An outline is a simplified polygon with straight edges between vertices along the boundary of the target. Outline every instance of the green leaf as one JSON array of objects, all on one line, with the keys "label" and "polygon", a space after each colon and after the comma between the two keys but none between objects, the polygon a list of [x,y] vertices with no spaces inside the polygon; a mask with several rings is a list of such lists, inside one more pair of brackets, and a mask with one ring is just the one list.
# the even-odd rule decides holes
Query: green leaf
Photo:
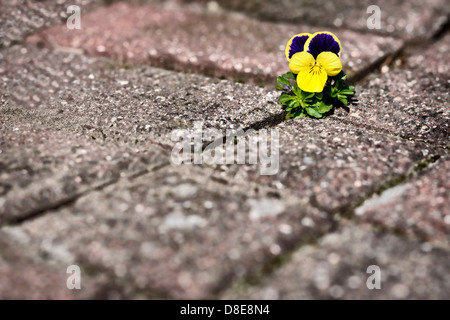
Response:
[{"label": "green leaf", "polygon": [[322,100],[323,98],[323,92],[319,92],[321,93],[315,93],[314,95],[318,100]]},{"label": "green leaf", "polygon": [[294,113],[290,112],[289,111],[286,115],[286,120],[288,120],[294,118]]},{"label": "green leaf", "polygon": [[286,116],[286,120],[292,119],[295,118],[299,118],[306,117],[306,113],[303,110],[299,109],[298,110],[292,111],[289,112]]},{"label": "green leaf", "polygon": [[322,100],[319,104],[318,108],[318,112],[322,114],[327,112],[331,110],[333,107],[333,105],[331,104],[327,104],[323,101]]},{"label": "green leaf", "polygon": [[310,99],[310,98],[314,97],[315,93],[311,93],[302,91],[304,100]]},{"label": "green leaf", "polygon": [[296,118],[306,117],[306,112],[305,114],[303,110],[297,110],[294,115],[295,119]]},{"label": "green leaf", "polygon": [[342,96],[339,96],[338,99],[340,101],[346,106],[348,105],[348,103],[347,99]]},{"label": "green leaf", "polygon": [[286,79],[281,76],[280,75],[277,79],[277,84],[284,84],[290,87],[291,85],[289,81],[289,80]]},{"label": "green leaf", "polygon": [[282,76],[283,78],[288,79],[296,80],[296,75],[291,72],[288,72],[286,73]]},{"label": "green leaf", "polygon": [[339,74],[335,76],[338,79],[343,82],[346,81],[347,77],[347,76],[343,70],[341,70]]},{"label": "green leaf", "polygon": [[286,110],[288,111],[295,108],[298,108],[300,105],[298,101],[298,99],[292,99],[294,100],[290,100],[287,104],[287,106]]},{"label": "green leaf", "polygon": [[354,91],[355,89],[355,87],[350,85],[351,86],[344,86],[343,89],[344,90]]},{"label": "green leaf", "polygon": [[281,96],[278,101],[282,104],[284,105],[288,105],[288,101],[289,102],[294,99],[294,97],[290,95],[286,94],[285,94],[281,95]]},{"label": "green leaf", "polygon": [[306,110],[309,115],[316,118],[321,118],[322,116],[323,115],[319,112],[317,107],[307,107]]},{"label": "green leaf", "polygon": [[295,95],[301,98],[302,98],[302,92],[303,92],[298,86],[296,82],[293,86],[293,91]]}]

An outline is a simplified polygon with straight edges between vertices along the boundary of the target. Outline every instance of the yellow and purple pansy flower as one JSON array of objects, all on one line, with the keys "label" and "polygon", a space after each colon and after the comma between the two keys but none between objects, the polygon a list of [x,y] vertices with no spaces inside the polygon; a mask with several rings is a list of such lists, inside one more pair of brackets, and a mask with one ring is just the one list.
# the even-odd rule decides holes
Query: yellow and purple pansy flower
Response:
[{"label": "yellow and purple pansy flower", "polygon": [[342,65],[339,56],[341,49],[341,45],[339,40],[333,33],[322,31],[313,34],[303,33],[296,35],[290,39],[286,47],[285,53],[289,63],[289,67],[292,73],[297,74],[297,83],[300,89],[307,92],[322,92],[329,76],[335,76],[339,74],[342,69]]}]

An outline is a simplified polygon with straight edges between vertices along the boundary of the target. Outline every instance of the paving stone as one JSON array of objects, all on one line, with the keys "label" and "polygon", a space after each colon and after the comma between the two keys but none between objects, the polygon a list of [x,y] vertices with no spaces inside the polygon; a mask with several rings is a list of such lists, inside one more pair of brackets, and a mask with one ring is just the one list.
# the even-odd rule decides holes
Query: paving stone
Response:
[{"label": "paving stone", "polygon": [[[112,291],[113,287],[106,288],[106,279],[101,280],[101,277],[94,278],[86,274],[82,274],[81,290],[69,290],[67,287],[67,280],[72,275],[67,273],[67,267],[70,265],[47,265],[36,259],[36,255],[28,256],[24,254],[27,249],[17,242],[0,236],[0,244],[2,249],[0,253],[0,298],[9,300],[14,299],[41,299],[50,300],[60,299],[64,300],[71,299],[100,299],[108,297],[105,292]],[[18,232],[15,238],[18,239],[22,236]],[[60,254],[67,254],[61,251]]]},{"label": "paving stone", "polygon": [[45,49],[39,50],[31,45],[25,47],[15,46],[3,52],[3,59],[0,59],[0,75],[3,100],[39,113],[43,122],[59,130],[81,133],[101,140],[126,142],[135,146],[157,143],[169,148],[175,143],[171,141],[171,135],[174,129],[193,129],[196,121],[203,121],[205,126],[219,129],[247,127],[280,114],[281,106],[276,102],[278,93],[253,86],[218,80],[196,75],[178,73],[142,66],[125,65],[101,58],[92,58],[65,52],[56,52]]},{"label": "paving stone", "polygon": [[408,182],[389,189],[379,195],[368,200],[361,206],[355,210],[356,215],[363,220],[372,222],[406,234],[419,236],[427,240],[448,245],[450,241],[450,183],[448,180],[448,173],[450,169],[450,160],[446,157],[436,162],[433,168],[423,174]]},{"label": "paving stone", "polygon": [[[215,165],[215,174],[225,180],[250,181],[263,185],[267,185],[284,190],[291,190],[299,197],[309,199],[313,204],[326,210],[341,214],[345,214],[351,206],[372,193],[393,183],[405,177],[414,170],[415,163],[436,155],[445,154],[444,150],[422,143],[410,141],[401,138],[340,122],[329,117],[325,119],[318,120],[307,118],[301,118],[284,122],[270,129],[278,129],[279,135],[279,171],[272,175],[261,175],[262,169],[266,166],[259,160],[258,164],[234,165]],[[269,145],[275,142],[276,136],[269,138],[272,132],[268,131]]]},{"label": "paving stone", "polygon": [[[245,12],[252,16],[278,22],[296,22],[314,25],[354,29],[361,31],[395,36],[414,41],[419,41],[430,38],[448,22],[449,10],[446,0],[421,1],[417,0],[397,0],[393,1],[385,0],[374,1],[368,0],[361,1],[355,0],[344,0],[332,2],[324,0],[305,0],[301,1],[291,0],[276,1],[264,0],[251,0],[247,1],[231,0],[216,0],[219,7],[241,11]],[[374,4],[380,8],[380,29],[368,29],[367,20],[374,12],[367,13],[368,7]],[[181,1],[204,3],[208,0],[185,0]]]},{"label": "paving stone", "polygon": [[35,1],[29,0],[7,0],[0,3],[0,49],[4,47],[8,47],[13,44],[22,42],[26,36],[53,24],[67,21],[67,19],[72,13],[67,14],[67,8],[71,5],[79,6],[83,13],[99,4],[105,2],[100,0],[75,0],[71,1],[65,0],[60,0],[56,1],[46,0]]},{"label": "paving stone", "polygon": [[426,49],[425,50],[421,49],[420,52],[416,51],[412,56],[408,57],[406,67],[415,71],[420,70],[419,76],[423,76],[422,72],[431,76],[439,76],[445,80],[449,80],[448,75],[450,71],[450,57],[448,53],[450,49],[450,33],[448,33],[440,39],[439,39]]},{"label": "paving stone", "polygon": [[[266,23],[240,16],[225,14],[214,14],[187,10],[183,7],[142,6],[126,3],[119,3],[105,7],[83,16],[83,30],[69,30],[64,26],[56,26],[30,38],[30,42],[43,42],[51,45],[81,49],[89,54],[108,56],[119,60],[150,64],[158,67],[205,74],[219,78],[224,77],[235,80],[267,85],[273,88],[276,76],[289,71],[284,51],[287,42],[292,35],[302,32],[316,32],[322,29],[305,25],[294,25]],[[335,28],[329,29],[340,38],[343,48],[341,57],[345,70],[356,79],[377,65],[387,57],[399,51],[403,45],[402,41],[391,38],[359,33]]]},{"label": "paving stone", "polygon": [[169,163],[167,153],[157,146],[142,149],[104,143],[78,135],[70,135],[41,126],[38,121],[33,122],[31,117],[27,114],[21,122],[18,116],[19,112],[1,107],[0,123],[0,224],[17,221],[74,200],[87,191],[115,182],[120,178],[144,173],[162,165]]},{"label": "paving stone", "polygon": [[[450,276],[449,251],[429,244],[410,241],[382,231],[376,231],[368,225],[355,225],[349,224],[338,232],[326,235],[315,245],[304,246],[293,254],[290,261],[275,272],[271,277],[264,280],[258,285],[254,287],[236,287],[225,294],[224,299],[371,299],[450,299]],[[381,288],[369,290],[366,284],[370,276],[374,275],[374,271],[367,272],[368,267],[373,265],[378,266],[381,272]],[[373,284],[373,278],[368,281]]]},{"label": "paving stone", "polygon": [[375,74],[369,76],[366,83],[357,87],[357,98],[360,102],[351,106],[349,112],[339,108],[335,114],[338,118],[357,125],[387,132],[407,138],[424,141],[445,147],[449,145],[450,127],[450,110],[448,106],[450,101],[449,97],[450,81],[448,74],[450,59],[447,53],[450,46],[450,36],[442,39],[420,54],[414,55],[408,59],[404,69],[395,69],[381,75]]},{"label": "paving stone", "polygon": [[225,184],[210,179],[211,171],[182,166],[178,167],[167,167],[128,182],[122,181],[99,192],[93,192],[78,200],[75,205],[55,211],[13,227],[4,227],[1,232],[7,235],[18,233],[25,234],[28,248],[51,261],[65,263],[64,259],[54,254],[55,246],[74,255],[81,268],[92,268],[112,273],[132,299],[138,294],[163,298],[211,298],[228,286],[232,280],[242,278],[270,263],[275,258],[300,243],[307,242],[328,231],[335,224],[324,213],[312,208],[306,203],[268,188],[249,184]]}]

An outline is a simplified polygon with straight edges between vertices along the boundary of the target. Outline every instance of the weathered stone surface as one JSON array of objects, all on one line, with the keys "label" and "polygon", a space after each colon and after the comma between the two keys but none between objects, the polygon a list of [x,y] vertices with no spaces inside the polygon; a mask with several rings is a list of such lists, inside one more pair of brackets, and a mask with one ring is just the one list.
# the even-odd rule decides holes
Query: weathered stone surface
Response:
[{"label": "weathered stone surface", "polygon": [[[267,299],[450,299],[450,267],[449,263],[450,251],[425,243],[420,243],[403,239],[383,231],[375,231],[368,225],[355,225],[349,224],[338,232],[327,235],[320,240],[317,245],[308,245],[295,252],[289,262],[278,270],[270,277],[255,287],[234,288],[228,291],[224,298]],[[367,272],[367,268],[372,265],[379,266],[381,273],[381,289],[368,290],[366,283],[374,271]]]},{"label": "weathered stone surface", "polygon": [[[406,177],[414,168],[416,162],[427,158],[435,154],[444,154],[444,151],[426,144],[406,140],[401,138],[340,122],[329,117],[319,120],[304,118],[286,121],[272,128],[279,130],[279,171],[274,175],[260,175],[261,169],[265,165],[260,162],[256,165],[229,165],[215,166],[215,174],[225,179],[231,179],[251,181],[264,185],[269,185],[283,190],[290,189],[299,197],[308,199],[316,206],[339,213],[347,213],[348,207],[374,192],[389,185],[394,181]],[[269,131],[269,147],[272,142]]]},{"label": "weathered stone surface", "polygon": [[17,46],[0,53],[0,76],[3,99],[39,113],[42,121],[54,128],[87,135],[101,140],[126,142],[136,146],[157,143],[170,148],[172,131],[176,129],[192,129],[196,121],[203,121],[206,126],[220,129],[246,127],[281,113],[281,107],[276,101],[278,95],[276,92],[241,84],[194,75],[177,73],[154,68],[125,65],[100,58],[90,58],[70,53],[39,50],[31,45],[24,47]]},{"label": "weathered stone surface", "polygon": [[83,13],[87,10],[103,2],[100,0],[60,0],[56,1],[48,0],[35,1],[29,0],[7,0],[0,3],[0,48],[7,47],[13,44],[22,42],[26,36],[43,28],[59,22],[65,22],[72,13],[71,11],[68,15],[67,10],[70,5],[74,5],[79,6]]},{"label": "weathered stone surface", "polygon": [[[149,63],[155,66],[184,71],[188,71],[260,84],[266,84],[273,88],[276,76],[290,70],[284,52],[286,44],[290,37],[301,32],[316,32],[322,29],[306,25],[294,25],[266,23],[239,16],[224,14],[199,13],[175,7],[171,9],[158,6],[142,6],[125,3],[118,3],[83,16],[83,30],[69,30],[64,26],[56,26],[33,37],[29,41],[43,41],[52,45],[81,49],[90,54],[106,56],[121,60],[142,63]],[[352,31],[332,28],[341,41],[343,48],[341,58],[345,70],[352,76],[359,77],[389,56],[397,52],[402,46],[402,41],[387,37],[357,33]]]},{"label": "weathered stone surface", "polygon": [[376,223],[405,234],[414,235],[424,238],[429,241],[441,242],[447,245],[450,244],[450,183],[448,177],[448,172],[450,172],[450,162],[447,156],[434,164],[433,168],[409,182],[389,189],[379,195],[368,200],[354,211],[363,220]]},{"label": "weathered stone surface", "polygon": [[449,80],[450,64],[450,55],[448,54],[450,49],[450,32],[441,39],[439,39],[430,46],[425,50],[417,50],[412,56],[408,57],[406,67],[415,71],[420,70],[419,76],[423,76],[423,73],[430,76],[436,76],[444,80]]},{"label": "weathered stone surface", "polygon": [[[66,283],[68,278],[71,274],[66,273],[68,265],[48,265],[39,260],[38,255],[35,254],[27,255],[23,253],[28,250],[18,241],[24,235],[16,232],[15,237],[12,233],[7,239],[3,233],[0,237],[0,299],[61,299],[65,300],[70,299],[100,299],[108,297],[108,292],[113,292],[113,286],[106,288],[106,279],[101,276],[94,278],[87,274],[82,274],[82,290],[69,290]],[[71,255],[61,250],[57,253],[61,255]],[[76,261],[72,261],[72,264],[76,263]]]},{"label": "weathered stone surface", "polygon": [[[448,106],[449,36],[434,37],[449,16],[445,0],[434,0],[426,4],[415,1],[380,1],[382,30],[366,30],[368,2],[340,1],[340,6],[321,1],[309,2],[228,1],[132,0],[107,6],[111,1],[86,0],[70,2],[82,8],[82,30],[68,30],[65,25],[67,1],[1,1],[0,5],[0,298],[55,299],[130,298],[218,298],[227,289],[226,298],[449,298],[449,185],[445,179],[450,168],[448,159],[449,113]],[[374,74],[357,87],[359,104],[350,106],[348,114],[341,108],[325,120],[301,119],[284,122],[276,92],[247,85],[137,65],[144,64],[272,86],[276,75],[288,70],[283,51],[289,36],[302,31],[312,32],[329,28],[342,39],[344,69],[357,80],[383,63],[381,74]],[[173,129],[185,129],[195,134],[194,122],[202,121],[202,129],[280,128],[280,169],[275,175],[261,176],[261,164],[187,166],[169,165],[168,154],[175,142],[170,139]],[[67,265],[81,266],[83,291],[70,291],[66,287]],[[382,290],[366,290],[367,265],[378,264],[382,271]],[[401,56],[405,64],[390,61],[403,47],[403,41],[417,41],[435,39],[428,48],[408,47]],[[228,8],[284,24],[261,21],[221,9]],[[62,23],[29,38],[30,43],[22,45],[24,37],[57,22]],[[86,12],[98,4],[106,5],[93,13]],[[342,217],[359,221],[361,226],[350,223]],[[286,261],[296,247],[291,261]]]},{"label": "weathered stone surface", "polygon": [[407,60],[405,68],[392,70],[386,69],[387,73],[380,75],[371,75],[366,83],[357,87],[356,98],[360,101],[355,105],[351,105],[349,113],[340,108],[335,114],[338,118],[359,126],[372,128],[376,130],[380,130],[411,139],[425,141],[443,146],[448,146],[450,133],[450,111],[449,106],[450,79],[448,73],[450,62],[448,51],[450,44],[450,37],[446,36],[432,45],[431,47],[420,54],[414,55]]},{"label": "weathered stone surface", "polygon": [[[387,0],[374,1],[368,0],[344,0],[331,2],[324,0],[305,0],[301,1],[291,0],[276,1],[266,0],[251,0],[247,1],[231,0],[220,0],[216,1],[221,7],[245,12],[256,17],[278,22],[293,22],[304,23],[326,27],[340,27],[387,35],[392,35],[414,41],[429,39],[448,21],[449,10],[446,0],[423,1],[419,0],[397,0],[393,1]],[[367,12],[370,5],[377,5],[380,10],[380,29],[371,29],[367,27],[369,17],[373,16],[373,11]],[[204,3],[208,0],[182,0],[182,2],[197,2]]]},{"label": "weathered stone surface", "polygon": [[274,258],[301,242],[309,241],[331,229],[333,223],[325,214],[294,198],[260,186],[224,184],[210,179],[211,172],[187,167],[167,167],[129,182],[122,181],[99,192],[93,192],[77,201],[75,205],[55,211],[15,227],[3,227],[4,234],[23,233],[29,250],[40,253],[49,262],[68,263],[65,257],[58,257],[56,247],[73,255],[82,269],[90,267],[99,270],[108,270],[133,298],[133,292],[139,292],[146,297],[153,296],[169,298],[199,298],[212,297],[228,286],[232,280],[246,276],[268,264]]},{"label": "weathered stone surface", "polygon": [[74,200],[85,192],[115,182],[122,177],[139,175],[170,162],[164,150],[155,145],[142,149],[105,143],[78,135],[71,135],[47,128],[27,114],[23,114],[19,111],[2,106],[0,113],[0,224],[20,220]]}]

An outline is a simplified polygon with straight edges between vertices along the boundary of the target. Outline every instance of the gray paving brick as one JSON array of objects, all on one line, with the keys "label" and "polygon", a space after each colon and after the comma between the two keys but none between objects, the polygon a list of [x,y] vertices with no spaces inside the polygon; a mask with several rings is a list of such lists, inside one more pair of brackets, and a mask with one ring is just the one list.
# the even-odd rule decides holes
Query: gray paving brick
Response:
[{"label": "gray paving brick", "polygon": [[[410,241],[382,231],[377,231],[368,225],[357,225],[349,224],[337,232],[329,234],[320,240],[318,244],[306,246],[300,249],[293,254],[290,261],[258,285],[253,287],[237,286],[225,294],[223,298],[266,299],[449,299],[449,266],[447,262],[449,258],[449,251],[429,244]],[[373,265],[379,267],[381,276],[381,288],[369,290],[366,283],[374,271],[367,272],[368,267]]]},{"label": "gray paving brick", "polygon": [[18,233],[24,234],[28,248],[46,258],[47,263],[67,263],[66,257],[58,257],[56,247],[69,252],[79,262],[80,268],[109,271],[131,297],[142,295],[146,297],[157,296],[165,298],[211,298],[228,286],[232,280],[244,277],[259,269],[299,243],[307,242],[331,229],[333,222],[324,213],[310,207],[307,203],[256,185],[223,184],[208,178],[212,174],[206,170],[195,170],[183,167],[168,167],[128,182],[122,181],[99,192],[93,192],[77,201],[75,205],[55,211],[17,226],[3,228],[2,233],[8,235]]}]

